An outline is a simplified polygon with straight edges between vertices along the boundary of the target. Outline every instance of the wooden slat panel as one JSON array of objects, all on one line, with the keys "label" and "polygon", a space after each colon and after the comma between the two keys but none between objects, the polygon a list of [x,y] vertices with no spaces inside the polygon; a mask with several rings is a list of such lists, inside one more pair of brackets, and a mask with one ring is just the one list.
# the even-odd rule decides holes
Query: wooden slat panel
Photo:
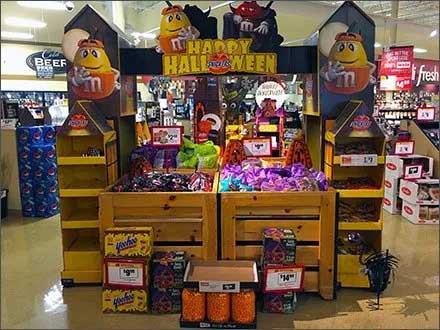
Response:
[{"label": "wooden slat panel", "polygon": [[156,207],[149,207],[147,204],[143,207],[120,207],[114,209],[114,214],[115,218],[122,217],[128,217],[135,216],[133,217],[153,218],[157,219],[158,218],[202,218],[202,208],[198,207],[171,207],[167,209]]},{"label": "wooden slat panel", "polygon": [[[319,247],[315,246],[298,246],[296,250],[297,252],[296,259],[296,263],[301,264],[308,266],[318,266],[318,259]],[[262,246],[251,245],[249,246],[236,246],[236,253],[237,259],[242,260],[255,260],[261,257],[262,251]]]},{"label": "wooden slat panel", "polygon": [[314,215],[318,216],[320,213],[320,208],[316,206],[310,206],[306,207],[300,206],[284,208],[282,207],[272,207],[268,206],[264,207],[252,206],[248,206],[244,207],[237,207],[237,216],[252,215],[273,215],[275,216],[280,215],[284,216],[307,215]]},{"label": "wooden slat panel", "polygon": [[248,220],[236,221],[236,240],[240,241],[244,241],[248,240],[253,241],[261,240],[263,230],[268,227],[273,227],[286,229],[290,229],[294,231],[298,241],[319,241],[320,237],[319,232],[319,221],[311,220],[293,220],[274,219],[270,220]]},{"label": "wooden slat panel", "polygon": [[320,206],[322,192],[305,192],[285,193],[263,192],[248,193],[238,192],[228,192],[226,193],[222,193],[222,199],[224,203],[232,203],[236,206],[259,206],[280,207],[284,208],[287,206],[289,207]]},{"label": "wooden slat panel", "polygon": [[142,221],[137,220],[132,222],[127,220],[121,221],[117,221],[115,218],[114,225],[124,227],[137,226],[150,226],[154,228],[154,241],[162,242],[171,241],[184,241],[188,242],[201,241],[202,239],[202,223],[197,223],[186,222],[180,223],[179,222],[169,223],[170,222],[165,223]]},{"label": "wooden slat panel", "polygon": [[[186,207],[190,206],[195,207],[203,207],[205,203],[204,195],[213,193],[194,192],[190,193],[163,193],[159,192],[151,193],[132,193],[109,193],[114,197],[113,202],[113,208],[136,207],[147,205],[150,207],[169,208],[176,207]],[[108,192],[103,194],[109,194]]]},{"label": "wooden slat panel", "polygon": [[309,292],[318,292],[319,290],[319,285],[318,278],[319,272],[315,271],[307,271],[305,272],[304,283],[304,291]]},{"label": "wooden slat panel", "polygon": [[185,251],[186,255],[187,258],[194,259],[203,259],[203,257],[202,246],[173,246],[169,245],[171,246],[155,246],[153,247],[153,251],[161,251],[165,252],[174,251]]}]

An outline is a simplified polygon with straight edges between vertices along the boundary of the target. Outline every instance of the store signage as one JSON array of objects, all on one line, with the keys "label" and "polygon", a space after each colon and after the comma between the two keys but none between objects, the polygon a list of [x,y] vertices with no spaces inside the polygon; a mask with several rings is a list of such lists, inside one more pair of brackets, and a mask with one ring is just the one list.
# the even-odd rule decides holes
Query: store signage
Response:
[{"label": "store signage", "polygon": [[243,146],[246,156],[251,157],[256,157],[271,156],[272,145],[271,144],[271,138],[269,137],[267,138],[250,138],[248,139],[246,138],[242,140]]},{"label": "store signage", "polygon": [[404,156],[406,155],[410,155],[414,154],[414,148],[415,142],[412,140],[408,140],[410,141],[397,141],[395,142],[394,155],[400,155]]},{"label": "store signage", "polygon": [[302,291],[304,283],[304,265],[291,265],[287,266],[275,265],[265,267],[264,275],[263,288],[263,293],[285,293],[295,291]]},{"label": "store signage", "polygon": [[278,83],[274,81],[268,81],[261,84],[257,89],[255,95],[256,104],[261,105],[264,100],[267,99],[275,100],[277,109],[282,106],[287,97],[284,87]]},{"label": "store signage", "polygon": [[277,55],[274,53],[250,53],[249,48],[253,40],[248,38],[244,39],[229,39],[225,40],[217,39],[198,39],[186,41],[186,48],[185,53],[171,54],[164,54],[162,57],[163,75],[168,76],[175,76],[208,73],[220,75],[229,72],[242,72],[260,74],[275,74],[277,71]]},{"label": "store signage", "polygon": [[15,129],[16,125],[17,125],[18,119],[14,118],[10,118],[12,119],[1,119],[0,121],[0,125],[1,129]]},{"label": "store signage", "polygon": [[417,109],[417,115],[416,117],[418,121],[432,121],[435,119],[436,109],[433,107],[426,107],[422,108],[420,107],[418,108]]},{"label": "store signage", "polygon": [[105,262],[105,285],[123,288],[144,288],[146,279],[145,268],[145,263],[142,261],[133,260],[129,259],[107,259]]},{"label": "store signage", "polygon": [[412,70],[412,81],[414,86],[417,87],[424,84],[434,84],[440,82],[440,75],[439,73],[440,61],[434,60],[414,59]]},{"label": "store signage", "polygon": [[[422,178],[423,166],[423,164],[411,164],[409,165],[405,165],[403,171],[403,178],[409,180],[413,180]],[[402,190],[403,190],[407,187],[403,187]]]},{"label": "store signage", "polygon": [[151,131],[152,141],[153,145],[159,147],[180,147],[182,144],[183,126],[157,126],[151,127]]},{"label": "store signage", "polygon": [[359,115],[355,117],[354,117],[352,122],[350,123],[350,127],[355,131],[367,131],[370,127],[372,123],[372,121],[369,116],[365,115]]},{"label": "store signage", "polygon": [[89,122],[88,118],[85,115],[81,114],[74,114],[70,119],[68,123],[68,126],[72,129],[76,130],[80,130],[84,129],[88,126]]},{"label": "store signage", "polygon": [[348,155],[341,155],[340,158],[340,166],[344,167],[355,166],[377,166],[377,154],[352,154]]},{"label": "store signage", "polygon": [[236,293],[240,292],[240,282],[236,282],[210,281],[200,281],[199,284],[199,291],[202,292],[215,292],[232,293]]},{"label": "store signage", "polygon": [[391,91],[399,90],[402,91],[406,91],[411,90],[412,86],[411,80],[412,76],[413,58],[413,46],[408,46],[404,47],[394,47],[384,50],[381,60],[380,73],[380,90]]},{"label": "store signage", "polygon": [[43,51],[34,53],[30,55],[26,58],[26,62],[29,67],[36,72],[37,78],[48,79],[53,78],[55,74],[66,74],[67,63],[65,58],[63,54],[55,50],[50,49],[46,49]]}]

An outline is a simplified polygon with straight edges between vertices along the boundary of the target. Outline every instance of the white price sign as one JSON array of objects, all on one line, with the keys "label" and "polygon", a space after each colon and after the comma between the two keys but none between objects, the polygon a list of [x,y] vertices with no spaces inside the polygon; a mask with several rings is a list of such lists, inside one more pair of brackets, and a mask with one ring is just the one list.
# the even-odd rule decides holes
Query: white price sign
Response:
[{"label": "white price sign", "polygon": [[414,141],[412,140],[408,141],[396,141],[395,145],[394,154],[397,155],[410,155],[414,154]]},{"label": "white price sign", "polygon": [[17,125],[18,119],[12,118],[14,119],[1,119],[0,125],[1,129],[15,129],[16,125]]},{"label": "white price sign", "polygon": [[272,146],[271,138],[254,138],[250,139],[243,139],[243,145],[246,156],[255,157],[271,156]]},{"label": "white price sign", "polygon": [[240,292],[240,282],[233,282],[213,281],[200,281],[199,284],[199,291],[202,292],[217,292],[232,293],[236,293]]},{"label": "white price sign", "polygon": [[353,166],[377,166],[377,154],[352,154],[348,155],[341,155],[340,158],[340,166],[346,167]]},{"label": "white price sign", "polygon": [[155,126],[151,128],[152,142],[154,146],[165,148],[163,147],[180,147],[182,144],[183,126]]},{"label": "white price sign", "polygon": [[264,284],[264,293],[279,293],[291,291],[298,291],[303,289],[304,273],[304,267],[299,265],[293,266],[269,266],[266,270]]},{"label": "white price sign", "polygon": [[122,286],[135,287],[143,287],[145,284],[145,272],[144,274],[145,267],[143,263],[132,263],[116,261],[109,261],[105,263],[106,271],[106,285]]},{"label": "white price sign", "polygon": [[418,121],[433,121],[435,118],[435,108],[433,107],[427,107],[423,108],[418,108],[417,111],[417,117],[416,117]]}]

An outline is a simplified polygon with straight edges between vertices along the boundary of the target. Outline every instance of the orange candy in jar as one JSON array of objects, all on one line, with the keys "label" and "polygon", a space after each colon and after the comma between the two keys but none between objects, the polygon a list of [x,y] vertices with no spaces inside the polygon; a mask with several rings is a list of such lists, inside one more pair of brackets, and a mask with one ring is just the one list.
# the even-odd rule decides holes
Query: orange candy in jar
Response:
[{"label": "orange candy in jar", "polygon": [[252,323],[255,318],[255,307],[256,297],[254,291],[248,290],[250,291],[242,291],[238,293],[232,293],[232,321],[238,323]]},{"label": "orange candy in jar", "polygon": [[207,317],[209,321],[219,323],[224,323],[230,321],[230,313],[231,301],[229,293],[207,293]]},{"label": "orange candy in jar", "polygon": [[182,294],[182,318],[184,321],[195,322],[201,322],[205,320],[206,312],[205,293],[202,293],[197,290],[193,289],[183,289]]}]

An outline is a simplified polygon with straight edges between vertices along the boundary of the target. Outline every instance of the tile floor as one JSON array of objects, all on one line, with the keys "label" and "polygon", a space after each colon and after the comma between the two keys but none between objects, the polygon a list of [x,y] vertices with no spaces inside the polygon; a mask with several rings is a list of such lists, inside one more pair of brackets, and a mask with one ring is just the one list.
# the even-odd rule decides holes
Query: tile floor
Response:
[{"label": "tile floor", "polygon": [[[178,315],[155,316],[151,315],[105,315],[101,313],[101,287],[79,287],[63,289],[60,283],[60,272],[62,268],[62,260],[59,217],[45,219],[23,219],[16,213],[1,221],[1,329],[150,329],[178,329]],[[382,310],[372,312],[368,307],[368,301],[374,296],[370,292],[358,289],[339,289],[337,301],[327,302],[312,294],[301,295],[296,313],[290,315],[258,314],[258,325],[260,329],[379,329],[439,329],[439,226],[421,226],[413,225],[399,217],[385,215],[383,246],[389,249],[401,259],[400,267],[396,275],[394,283],[384,293]]]}]

